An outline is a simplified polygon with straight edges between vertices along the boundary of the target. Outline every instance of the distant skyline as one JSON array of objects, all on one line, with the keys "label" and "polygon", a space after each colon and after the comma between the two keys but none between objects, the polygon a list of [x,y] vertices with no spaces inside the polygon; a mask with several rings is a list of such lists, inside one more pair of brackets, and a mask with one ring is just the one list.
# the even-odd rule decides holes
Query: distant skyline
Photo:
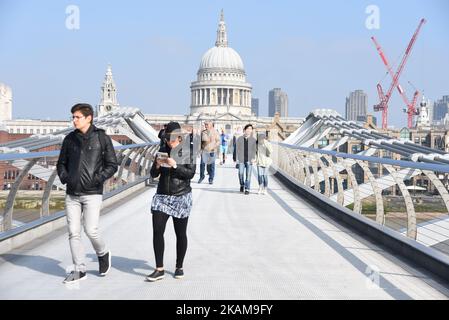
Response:
[{"label": "distant skyline", "polygon": [[368,107],[367,102],[368,98],[366,94],[363,90],[356,90],[351,92],[346,99],[345,112],[345,119],[348,120],[357,121],[358,117],[362,117],[366,118],[368,112],[367,111]]},{"label": "distant skyline", "polygon": [[[69,120],[69,107],[80,101],[97,105],[100,100],[100,89],[109,62],[112,67],[120,105],[137,107],[147,114],[189,114],[190,83],[195,80],[201,57],[215,42],[220,10],[224,9],[229,45],[239,53],[244,63],[248,81],[253,85],[253,97],[259,98],[259,116],[268,115],[268,91],[278,86],[289,95],[289,117],[304,117],[314,108],[332,108],[344,116],[346,98],[350,92],[359,89],[368,94],[368,112],[380,119],[382,114],[373,112],[372,106],[378,102],[376,87],[379,80],[386,91],[390,80],[370,38],[373,34],[379,41],[392,64],[397,64],[421,18],[426,20],[400,81],[410,99],[414,90],[409,81],[434,102],[449,93],[449,0],[354,1],[350,0],[300,2],[296,1],[216,0],[158,2],[150,1],[113,2],[104,0],[92,1],[50,1],[0,0],[0,81],[13,89],[13,118],[23,118]],[[395,91],[390,103],[389,124],[398,127],[406,126],[407,115],[401,111],[405,107]],[[71,30],[65,25],[70,14],[65,11],[70,4],[79,9],[79,29]],[[368,29],[365,24],[370,15],[365,9],[374,4],[379,10],[379,29]]]},{"label": "distant skyline", "polygon": [[283,88],[273,88],[273,89],[269,91],[268,108],[268,116],[273,117],[278,112],[280,117],[287,117],[289,116],[288,111],[288,94],[281,89]]}]

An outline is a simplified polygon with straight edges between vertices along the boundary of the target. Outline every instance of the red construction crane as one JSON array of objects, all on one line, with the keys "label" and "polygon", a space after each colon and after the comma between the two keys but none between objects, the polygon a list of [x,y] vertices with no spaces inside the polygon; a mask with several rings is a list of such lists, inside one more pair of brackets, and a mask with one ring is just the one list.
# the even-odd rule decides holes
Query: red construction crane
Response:
[{"label": "red construction crane", "polygon": [[395,87],[396,87],[403,100],[407,107],[406,111],[408,115],[408,127],[412,128],[413,116],[418,113],[415,107],[419,93],[418,89],[415,92],[411,103],[407,98],[404,91],[399,83],[399,78],[404,68],[406,62],[409,56],[422,26],[427,21],[422,18],[414,34],[411,39],[396,73],[393,72],[382,49],[374,37],[371,37],[382,60],[392,78],[392,82],[388,91],[385,95],[381,85],[377,83],[377,89],[380,101],[380,103],[374,106],[374,111],[382,111],[382,128],[387,129],[388,102]]}]

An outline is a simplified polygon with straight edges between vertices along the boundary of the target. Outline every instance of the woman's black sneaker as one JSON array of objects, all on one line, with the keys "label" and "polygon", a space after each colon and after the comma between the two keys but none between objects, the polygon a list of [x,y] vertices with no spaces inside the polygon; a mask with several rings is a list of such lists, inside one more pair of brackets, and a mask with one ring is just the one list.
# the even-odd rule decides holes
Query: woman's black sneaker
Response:
[{"label": "woman's black sneaker", "polygon": [[185,276],[184,275],[183,269],[179,268],[176,268],[174,276],[177,279],[181,279]]},{"label": "woman's black sneaker", "polygon": [[66,278],[63,282],[63,283],[67,284],[74,283],[78,282],[78,281],[86,279],[86,272],[74,271],[72,271]]},{"label": "woman's black sneaker", "polygon": [[244,192],[244,187],[242,185],[240,188],[240,192],[244,193],[242,192]]},{"label": "woman's black sneaker", "polygon": [[156,269],[154,272],[146,277],[146,280],[152,282],[163,279],[165,276],[164,270],[160,271]]}]

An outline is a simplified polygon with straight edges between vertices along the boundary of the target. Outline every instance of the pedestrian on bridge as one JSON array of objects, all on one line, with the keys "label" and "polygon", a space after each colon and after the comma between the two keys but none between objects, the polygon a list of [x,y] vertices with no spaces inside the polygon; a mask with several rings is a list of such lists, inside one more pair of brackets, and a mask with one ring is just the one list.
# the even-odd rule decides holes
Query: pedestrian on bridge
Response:
[{"label": "pedestrian on bridge", "polygon": [[190,125],[186,128],[189,134],[190,146],[190,152],[191,152],[194,159],[198,157],[200,155],[201,147],[201,139],[200,130],[193,126],[194,125]]},{"label": "pedestrian on bridge", "polygon": [[209,121],[205,121],[205,129],[201,133],[201,152],[200,173],[200,177],[197,183],[201,183],[205,177],[205,171],[206,165],[209,178],[209,184],[213,184],[215,173],[215,166],[216,156],[217,150],[220,144],[220,138],[218,133],[214,127],[213,122]]},{"label": "pedestrian on bridge", "polygon": [[221,165],[225,164],[227,151],[228,150],[228,146],[230,139],[229,135],[225,133],[224,129],[222,129],[220,136],[220,158],[221,156],[220,165]]},{"label": "pedestrian on bridge", "polygon": [[103,130],[93,125],[93,110],[90,104],[75,104],[71,110],[73,122],[75,129],[64,138],[57,164],[57,171],[61,183],[66,184],[66,194],[65,203],[69,234],[69,241],[74,268],[64,281],[64,283],[73,283],[86,278],[86,269],[84,248],[81,239],[81,225],[84,224],[84,229],[98,257],[100,275],[104,276],[109,272],[111,265],[111,254],[100,235],[98,230],[100,211],[102,204],[103,185],[105,181],[114,175],[118,168],[117,161],[111,138]]},{"label": "pedestrian on bridge", "polygon": [[257,149],[256,154],[257,152],[257,167],[258,179],[259,187],[258,194],[262,194],[266,195],[267,191],[268,181],[268,173],[269,167],[273,161],[270,157],[272,151],[272,147],[270,143],[266,138],[266,133],[258,133],[257,138],[257,144],[256,142]]},{"label": "pedestrian on bridge", "polygon": [[189,150],[190,146],[190,142],[188,138],[189,133],[184,134],[178,122],[170,122],[167,126],[165,132],[166,149],[159,151],[167,153],[166,156],[157,157],[153,163],[150,173],[153,178],[159,177],[159,181],[156,193],[153,198],[151,205],[153,232],[153,246],[155,255],[156,265],[155,271],[145,278],[149,281],[156,281],[165,278],[163,259],[164,251],[164,235],[166,224],[169,218],[172,217],[177,241],[176,248],[177,252],[176,267],[174,276],[179,279],[184,276],[183,263],[187,248],[187,225],[192,205],[192,190],[190,184],[191,179],[194,177],[196,168],[195,158]]},{"label": "pedestrian on bridge", "polygon": [[252,136],[253,128],[252,124],[247,124],[244,128],[244,134],[236,139],[236,144],[233,159],[238,165],[238,173],[240,185],[240,192],[244,192],[247,196],[250,192],[250,187],[253,164],[254,166],[256,163],[256,139]]}]

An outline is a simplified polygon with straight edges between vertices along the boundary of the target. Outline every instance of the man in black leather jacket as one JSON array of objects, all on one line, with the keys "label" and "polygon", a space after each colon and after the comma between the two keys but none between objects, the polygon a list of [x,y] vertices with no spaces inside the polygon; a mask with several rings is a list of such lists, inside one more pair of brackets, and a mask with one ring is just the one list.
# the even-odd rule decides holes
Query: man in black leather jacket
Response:
[{"label": "man in black leather jacket", "polygon": [[104,276],[108,273],[111,263],[111,254],[98,232],[98,226],[100,211],[102,203],[103,185],[106,180],[114,175],[117,170],[117,161],[111,138],[107,136],[103,129],[98,128],[93,125],[93,108],[88,104],[76,104],[71,110],[74,125],[76,129],[67,135],[63,142],[57,165],[58,176],[63,184],[67,184],[66,189],[66,211],[69,233],[69,241],[75,270],[65,279],[63,283],[73,283],[86,278],[86,270],[84,249],[81,240],[81,222],[83,222],[84,228],[97,254],[99,261],[99,273]]}]

